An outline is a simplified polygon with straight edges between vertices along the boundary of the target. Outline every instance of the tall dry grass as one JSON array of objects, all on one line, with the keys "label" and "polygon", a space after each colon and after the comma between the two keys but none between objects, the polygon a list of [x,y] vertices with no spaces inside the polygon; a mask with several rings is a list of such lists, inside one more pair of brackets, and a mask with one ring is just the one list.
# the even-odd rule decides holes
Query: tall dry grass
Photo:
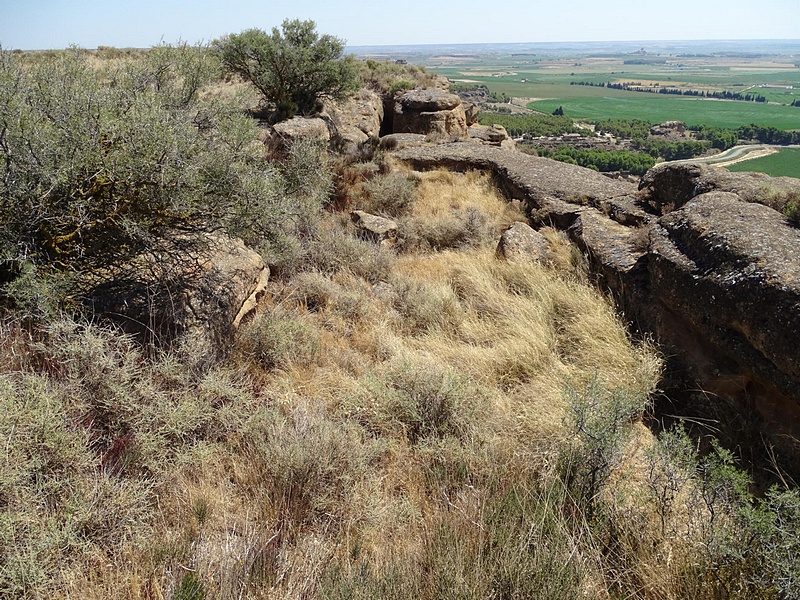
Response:
[{"label": "tall dry grass", "polygon": [[[191,347],[147,358],[131,340],[92,325],[63,321],[33,336],[17,323],[3,325],[0,439],[5,440],[0,490],[0,594],[8,597],[131,598],[681,598],[712,586],[698,565],[710,564],[680,525],[690,512],[689,503],[660,504],[648,493],[660,479],[647,469],[654,437],[636,421],[658,383],[660,360],[651,345],[633,342],[607,299],[583,281],[580,257],[553,231],[549,265],[510,264],[494,257],[497,232],[521,215],[499,198],[484,175],[435,172],[416,174],[416,193],[407,218],[415,227],[468,229],[470,210],[483,225],[468,242],[438,250],[430,243],[382,260],[352,240],[340,215],[330,215],[328,229],[298,265],[274,281],[256,316],[241,330],[231,357],[213,367],[193,364]],[[686,477],[675,497],[690,497],[693,483]]]}]

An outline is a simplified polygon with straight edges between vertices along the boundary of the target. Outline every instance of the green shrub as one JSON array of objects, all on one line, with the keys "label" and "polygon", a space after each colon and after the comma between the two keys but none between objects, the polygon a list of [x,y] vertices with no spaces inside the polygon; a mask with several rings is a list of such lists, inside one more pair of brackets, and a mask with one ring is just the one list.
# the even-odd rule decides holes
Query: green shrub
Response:
[{"label": "green shrub", "polygon": [[360,78],[365,86],[370,88],[388,99],[394,96],[394,92],[407,89],[434,87],[437,76],[420,66],[368,59],[369,60],[356,62]]},{"label": "green shrub", "polygon": [[58,589],[74,564],[102,552],[112,553],[130,539],[145,520],[150,505],[152,482],[119,479],[102,470],[87,429],[78,425],[71,411],[74,400],[50,384],[45,377],[4,375],[0,379],[0,436],[5,440],[3,465],[0,474],[0,596],[12,598],[44,597]]},{"label": "green shrub", "polygon": [[394,309],[399,313],[401,320],[400,329],[412,335],[423,335],[434,330],[451,331],[456,330],[463,318],[463,311],[455,295],[449,287],[437,288],[426,283],[397,277],[391,280],[392,289],[391,302]]},{"label": "green shrub", "polygon": [[469,436],[475,416],[481,412],[486,398],[478,386],[450,370],[443,369],[430,364],[401,361],[388,367],[383,373],[367,378],[364,397],[350,399],[349,409],[367,429],[387,436],[407,439],[412,445],[431,439],[453,437],[464,440]]},{"label": "green shrub", "polygon": [[320,348],[319,331],[300,318],[285,310],[278,308],[270,312],[258,316],[243,333],[238,345],[239,351],[266,370],[279,369],[286,369],[295,364],[306,364],[314,360]]},{"label": "green shrub", "polygon": [[343,271],[349,271],[371,283],[375,283],[387,280],[395,257],[394,253],[386,247],[353,236],[339,229],[332,230],[320,228],[311,236],[295,243],[294,252],[285,252],[279,262],[273,265],[278,276],[290,276],[295,273],[305,271],[317,271],[328,275]]},{"label": "green shrub", "polygon": [[356,72],[352,59],[348,57],[343,58],[344,41],[329,35],[318,35],[314,21],[283,20],[281,30],[273,28],[270,35],[261,29],[250,29],[238,34],[227,35],[214,44],[227,68],[251,82],[276,110],[276,121],[293,117],[296,113],[309,114],[319,110],[321,97],[325,96],[340,99],[355,91],[357,84]]},{"label": "green shrub", "polygon": [[800,196],[794,195],[786,201],[783,210],[783,212],[792,223],[800,224]]},{"label": "green shrub", "polygon": [[435,251],[476,247],[493,239],[494,233],[488,216],[483,212],[474,208],[469,208],[465,210],[454,210],[439,219],[409,217],[400,222],[398,239],[396,247],[398,251],[403,253]]},{"label": "green shrub", "polygon": [[593,380],[580,391],[572,387],[567,388],[568,413],[566,425],[574,440],[561,450],[561,473],[577,504],[585,513],[590,523],[597,513],[600,493],[608,478],[621,459],[624,446],[630,436],[633,422],[642,416],[647,404],[647,398],[622,390],[610,392],[602,388],[597,380]]},{"label": "green shrub", "polygon": [[[297,198],[308,196],[308,189],[329,171],[313,162],[320,156],[303,151],[305,168],[299,170],[297,156],[286,169],[265,168],[257,128],[234,101],[200,98],[199,90],[215,78],[216,63],[204,48],[157,46],[140,61],[107,65],[101,70],[93,68],[86,53],[73,49],[27,67],[12,52],[0,51],[0,129],[3,133],[0,166],[0,281],[5,295],[15,294],[21,304],[33,300],[23,294],[26,286],[7,285],[23,273],[29,283],[74,272],[93,271],[101,276],[106,268],[156,247],[175,230],[201,232],[222,230],[244,238],[256,248],[286,236],[285,223],[299,220]],[[62,300],[72,294],[58,290]]]},{"label": "green shrub", "polygon": [[403,174],[393,173],[394,174],[381,175],[373,178],[363,184],[363,188],[367,196],[367,201],[363,210],[389,217],[396,217],[408,214],[411,210],[415,198],[416,182]]},{"label": "green shrub", "polygon": [[392,95],[396,94],[399,91],[405,91],[409,90],[414,89],[414,83],[406,80],[401,80],[393,83],[388,92]]}]

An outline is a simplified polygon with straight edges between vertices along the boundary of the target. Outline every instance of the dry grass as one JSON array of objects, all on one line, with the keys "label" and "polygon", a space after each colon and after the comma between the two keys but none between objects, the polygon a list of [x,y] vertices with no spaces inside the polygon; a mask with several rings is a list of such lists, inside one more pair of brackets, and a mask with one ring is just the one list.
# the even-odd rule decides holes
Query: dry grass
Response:
[{"label": "dry grass", "polygon": [[[435,225],[469,209],[485,216],[486,230],[460,249],[404,254],[382,263],[379,272],[347,268],[348,249],[274,282],[257,315],[241,332],[234,353],[225,363],[200,373],[174,354],[147,361],[130,342],[89,326],[65,325],[52,330],[38,344],[9,324],[0,351],[4,403],[12,402],[0,423],[1,439],[26,439],[8,446],[5,463],[17,462],[0,480],[6,523],[31,522],[24,536],[0,538],[0,553],[14,560],[1,572],[0,591],[22,597],[141,598],[536,598],[682,597],[679,583],[698,554],[678,536],[662,537],[652,504],[641,495],[652,436],[642,426],[612,442],[622,449],[612,462],[594,522],[582,519],[574,489],[560,476],[565,447],[578,449],[566,389],[596,389],[601,417],[606,396],[627,395],[642,407],[658,382],[660,362],[652,347],[632,342],[608,301],[582,280],[579,256],[552,230],[550,265],[511,265],[494,257],[495,233],[520,216],[499,198],[482,174],[420,173],[411,218]],[[75,533],[74,519],[52,494],[66,488],[73,503],[88,490],[82,523],[92,524],[88,538]],[[329,239],[347,240],[348,233],[332,231],[347,220],[331,215]],[[56,489],[19,487],[32,479],[66,487]],[[48,456],[48,462],[28,463],[19,457]],[[638,539],[647,530],[654,544],[644,547]],[[677,524],[687,513],[677,510],[669,516]]]}]

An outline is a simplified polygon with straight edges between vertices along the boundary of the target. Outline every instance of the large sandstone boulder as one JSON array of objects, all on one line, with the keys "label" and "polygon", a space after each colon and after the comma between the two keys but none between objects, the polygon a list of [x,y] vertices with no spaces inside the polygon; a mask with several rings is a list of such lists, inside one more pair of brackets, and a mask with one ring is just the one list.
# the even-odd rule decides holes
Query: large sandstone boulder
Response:
[{"label": "large sandstone boulder", "polygon": [[330,129],[325,119],[320,117],[294,117],[294,118],[275,124],[268,130],[265,142],[272,153],[282,154],[293,142],[301,139],[310,140],[324,144],[330,143],[331,137]]},{"label": "large sandstone boulder", "polygon": [[371,90],[363,88],[353,96],[341,102],[326,101],[324,113],[333,125],[337,139],[344,147],[344,151],[354,151],[370,141],[379,137],[384,116],[383,100],[378,94]]},{"label": "large sandstone boulder", "polygon": [[84,300],[96,315],[118,323],[124,330],[139,337],[144,341],[165,345],[189,338],[203,342],[212,352],[223,351],[246,314],[254,308],[256,297],[265,290],[270,271],[260,255],[246,247],[239,241],[221,236],[196,236],[176,235],[154,250],[102,274],[96,274],[87,287]]},{"label": "large sandstone boulder", "polygon": [[511,139],[506,130],[503,126],[495,124],[490,125],[471,124],[468,129],[468,134],[471,139],[476,140],[484,144],[499,147],[510,150],[515,148],[515,142]]},{"label": "large sandstone boulder", "polygon": [[549,245],[545,237],[525,223],[515,222],[502,233],[496,250],[496,255],[510,262],[534,262],[541,263],[545,262]]},{"label": "large sandstone boulder", "polygon": [[724,191],[736,193],[742,200],[766,205],[781,211],[789,198],[800,197],[800,179],[785,177],[774,178],[761,173],[733,173],[724,168],[709,166],[701,163],[681,162],[658,165],[646,173],[640,181],[639,188],[643,193],[643,197],[659,212],[665,213],[680,207],[696,196],[713,191]]},{"label": "large sandstone boulder", "polygon": [[467,137],[467,119],[461,100],[458,96],[438,89],[423,89],[421,90],[411,90],[404,93],[395,100],[393,116],[393,133],[439,134],[457,137]]}]

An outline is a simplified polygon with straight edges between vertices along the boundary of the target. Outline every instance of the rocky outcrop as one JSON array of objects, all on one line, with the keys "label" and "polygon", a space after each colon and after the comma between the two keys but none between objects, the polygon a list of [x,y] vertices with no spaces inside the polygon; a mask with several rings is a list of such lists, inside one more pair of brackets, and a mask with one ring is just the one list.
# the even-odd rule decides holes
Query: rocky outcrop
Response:
[{"label": "rocky outcrop", "polygon": [[323,116],[327,116],[333,127],[336,138],[343,147],[344,152],[353,152],[370,141],[379,137],[384,116],[383,100],[378,94],[371,90],[363,88],[356,94],[343,102],[326,102]]},{"label": "rocky outcrop", "polygon": [[291,144],[300,139],[310,140],[325,144],[331,142],[331,132],[325,120],[318,117],[294,117],[294,118],[275,124],[268,130],[265,142],[272,153],[279,154],[283,153]]},{"label": "rocky outcrop", "polygon": [[467,136],[467,119],[461,100],[458,96],[438,89],[409,90],[395,99],[393,116],[392,133],[399,133],[438,134],[462,138]]},{"label": "rocky outcrop", "polygon": [[392,245],[395,241],[397,237],[398,226],[396,222],[392,220],[362,211],[353,211],[351,214],[351,219],[355,226],[358,237],[383,245]]},{"label": "rocky outcrop", "polygon": [[494,124],[490,126],[477,124],[472,124],[468,129],[468,134],[471,139],[476,140],[484,144],[499,147],[510,150],[515,148],[516,144],[510,137],[503,126]]},{"label": "rocky outcrop", "polygon": [[476,104],[468,103],[464,103],[464,107],[466,119],[466,123],[468,127],[469,127],[478,123],[478,119],[480,112],[480,108]]},{"label": "rocky outcrop", "polygon": [[260,255],[244,246],[241,242],[220,236],[193,237],[176,235],[152,251],[97,277],[88,287],[83,299],[94,314],[117,323],[126,331],[163,347],[188,338],[201,342],[211,353],[222,352],[230,342],[236,329],[248,312],[255,308],[257,296],[265,290],[270,271]]},{"label": "rocky outcrop", "polygon": [[641,180],[639,185],[643,199],[652,205],[657,212],[665,213],[680,207],[696,196],[713,191],[723,191],[735,193],[743,201],[763,204],[780,211],[790,198],[800,198],[800,180],[788,177],[774,178],[761,173],[735,173],[719,168],[711,167],[701,163],[681,162],[662,164],[651,169]]},{"label": "rocky outcrop", "polygon": [[394,154],[418,168],[481,169],[491,171],[510,196],[523,200],[534,224],[545,224],[563,228],[588,257],[594,271],[636,329],[657,339],[669,359],[672,393],[701,394],[705,402],[716,402],[720,411],[738,411],[756,419],[772,444],[794,460],[793,473],[800,474],[800,327],[800,230],[767,204],[779,207],[800,190],[800,181],[752,174],[736,174],[698,164],[685,163],[659,166],[643,177],[638,193],[634,185],[606,178],[596,172],[520,153],[466,144],[453,144],[434,147],[403,148]]},{"label": "rocky outcrop", "polygon": [[545,262],[549,245],[545,237],[525,223],[515,222],[502,233],[496,250],[497,256],[511,262],[536,262],[541,263]]},{"label": "rocky outcrop", "polygon": [[561,200],[577,205],[590,205],[599,206],[601,202],[619,196],[628,196],[636,193],[636,186],[623,180],[613,180],[593,171],[577,166],[516,152],[509,152],[499,148],[468,143],[454,143],[423,147],[403,148],[394,155],[420,169],[431,169],[447,167],[457,170],[477,169],[493,172],[507,194],[512,197],[524,200],[532,210],[545,208],[552,200]]},{"label": "rocky outcrop", "polygon": [[[739,394],[769,396],[773,402],[782,396],[800,399],[800,352],[797,343],[800,328],[800,230],[789,225],[779,213],[762,205],[743,202],[736,194],[725,192],[712,192],[695,197],[683,207],[659,219],[651,233],[649,270],[650,296],[661,308],[657,312],[679,316],[684,325],[694,332],[713,353],[693,361],[696,369],[703,369],[707,389],[720,390],[735,381]],[[725,376],[729,381],[720,381],[716,356],[728,356],[739,367],[733,380],[729,368]],[[800,434],[800,422],[795,422],[793,428]],[[787,425],[781,418],[776,424]]]}]

